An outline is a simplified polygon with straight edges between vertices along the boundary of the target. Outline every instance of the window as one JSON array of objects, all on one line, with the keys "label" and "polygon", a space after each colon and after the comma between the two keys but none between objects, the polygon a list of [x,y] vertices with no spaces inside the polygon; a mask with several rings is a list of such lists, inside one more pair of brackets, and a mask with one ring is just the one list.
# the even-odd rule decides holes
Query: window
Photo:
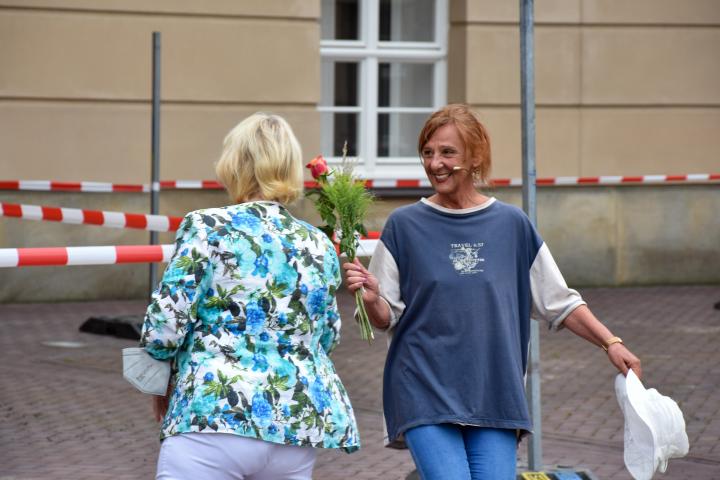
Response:
[{"label": "window", "polygon": [[349,156],[358,158],[357,172],[363,177],[377,179],[408,179],[425,178],[416,151],[417,136],[428,115],[446,102],[447,0],[322,0],[321,39],[321,65],[322,90],[320,103],[322,152],[331,164],[341,161],[343,144],[347,141]]}]

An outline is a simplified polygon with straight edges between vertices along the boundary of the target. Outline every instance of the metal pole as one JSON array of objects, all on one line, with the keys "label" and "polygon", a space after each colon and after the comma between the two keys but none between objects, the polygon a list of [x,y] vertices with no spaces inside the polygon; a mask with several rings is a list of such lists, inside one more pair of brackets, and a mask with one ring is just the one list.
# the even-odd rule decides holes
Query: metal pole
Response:
[{"label": "metal pole", "polygon": [[[535,155],[535,109],[534,86],[534,57],[533,0],[520,0],[521,90],[522,134],[522,154],[523,208],[533,225],[536,225],[536,178]],[[527,390],[528,394],[528,401],[534,432],[530,439],[528,447],[528,466],[531,471],[539,471],[543,469],[542,456],[542,426],[541,411],[539,323],[532,321],[530,327],[529,374]]]},{"label": "metal pole", "polygon": [[[158,214],[159,210],[159,173],[160,139],[160,97],[161,51],[161,36],[160,32],[153,32],[152,37],[153,48],[152,59],[152,116],[151,139],[151,199],[150,214]],[[150,270],[149,279],[151,293],[157,284],[157,264],[153,262],[149,262]],[[154,245],[158,244],[158,236],[157,232],[150,232],[150,244]]]}]

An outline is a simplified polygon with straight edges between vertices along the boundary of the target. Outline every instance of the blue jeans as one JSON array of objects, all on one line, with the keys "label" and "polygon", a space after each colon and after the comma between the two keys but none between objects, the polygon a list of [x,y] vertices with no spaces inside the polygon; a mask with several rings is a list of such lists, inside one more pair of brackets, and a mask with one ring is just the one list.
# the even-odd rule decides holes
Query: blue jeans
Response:
[{"label": "blue jeans", "polygon": [[449,424],[420,425],[405,432],[405,438],[421,478],[425,480],[456,480],[473,479],[514,480],[516,476],[516,459],[517,443],[516,430],[487,428]]}]

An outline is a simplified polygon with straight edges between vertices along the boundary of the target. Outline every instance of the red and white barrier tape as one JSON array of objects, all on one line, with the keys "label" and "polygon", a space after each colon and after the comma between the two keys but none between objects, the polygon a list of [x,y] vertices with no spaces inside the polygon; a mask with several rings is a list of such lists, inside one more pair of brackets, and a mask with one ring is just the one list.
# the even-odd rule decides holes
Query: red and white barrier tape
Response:
[{"label": "red and white barrier tape", "polygon": [[[133,228],[164,232],[177,230],[184,217],[179,217],[118,212],[87,210],[68,208],[5,203],[0,202],[0,216],[13,217],[31,220],[39,220],[54,221],[71,224],[87,224],[115,228]],[[371,231],[361,240],[371,240],[379,238],[381,232]]]},{"label": "red and white barrier tape", "polygon": [[0,216],[13,217],[31,220],[42,220],[73,224],[88,224],[114,228],[131,228],[162,232],[176,231],[182,221],[182,217],[175,217],[156,215],[91,210],[6,203],[0,203]]},{"label": "red and white barrier tape", "polygon": [[[133,263],[168,262],[174,251],[174,244],[165,245],[139,245],[115,246],[58,247],[40,248],[0,248],[0,268],[35,266],[65,266],[88,265],[103,265]],[[362,239],[357,251],[359,256],[371,256],[374,252],[378,239]]]},{"label": "red and white barrier tape", "polygon": [[0,267],[50,266],[99,265],[131,263],[167,262],[174,251],[174,245],[139,245],[115,246],[65,247],[35,248],[8,248],[0,249]]},{"label": "red and white barrier tape", "polygon": [[211,189],[220,190],[224,188],[216,181],[194,180],[161,181],[153,187],[149,184],[119,184],[104,182],[70,182],[43,180],[6,180],[0,182],[0,190],[45,191],[88,192],[97,192],[101,193],[114,192],[149,192],[153,190],[198,189]]},{"label": "red and white barrier tape", "polygon": [[[553,177],[540,177],[536,179],[536,185],[541,186],[625,185],[630,184],[641,185],[675,183],[699,183],[720,181],[720,173],[701,173],[699,174],[672,175],[610,176],[580,177],[565,176]],[[46,191],[95,192],[151,192],[151,186],[147,184],[120,184],[97,182],[73,182],[10,180],[0,182],[0,190]],[[212,190],[218,190],[223,188],[218,182],[210,180],[179,180],[175,181],[161,181],[155,186],[156,190],[195,189]],[[365,181],[368,188],[430,188],[430,182],[426,179],[369,179]],[[519,178],[491,179],[490,187],[522,186],[522,179]],[[314,181],[305,181],[305,187],[310,188],[317,186]]]},{"label": "red and white barrier tape", "polygon": [[[536,186],[562,186],[585,185],[617,185],[640,184],[652,184],[709,182],[720,181],[720,173],[714,174],[661,175],[623,176],[606,176],[584,177],[563,176],[555,177],[540,177],[536,178]],[[522,180],[520,179],[493,179],[490,186],[522,186]]]},{"label": "red and white barrier tape", "polygon": [[[551,177],[536,177],[536,186],[602,185],[645,184],[658,184],[683,182],[687,183],[720,181],[720,173],[715,174],[660,175],[576,177],[567,176]],[[428,179],[420,180],[367,180],[366,185],[370,188],[427,188],[431,186]],[[489,187],[522,186],[522,178],[511,178],[509,179],[491,179]],[[306,182],[306,187],[313,187],[318,185],[312,182]]]},{"label": "red and white barrier tape", "polygon": [[100,182],[68,182],[37,180],[9,180],[7,181],[0,181],[0,190],[42,191],[58,191],[81,192],[150,192],[149,186],[145,185],[119,184]]}]

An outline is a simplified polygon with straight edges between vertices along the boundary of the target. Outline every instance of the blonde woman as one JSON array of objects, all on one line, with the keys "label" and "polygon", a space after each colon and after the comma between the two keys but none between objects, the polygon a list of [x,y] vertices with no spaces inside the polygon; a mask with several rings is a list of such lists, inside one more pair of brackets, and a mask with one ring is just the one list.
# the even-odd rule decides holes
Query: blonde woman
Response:
[{"label": "blonde woman", "polygon": [[338,448],[351,453],[359,448],[358,431],[350,401],[329,357],[339,338],[340,322],[335,293],[341,281],[339,263],[333,245],[321,231],[293,217],[284,206],[302,194],[303,180],[301,149],[288,123],[280,117],[258,112],[237,125],[225,138],[223,154],[216,166],[217,177],[237,204],[191,212],[185,218],[177,234],[176,249],[147,310],[140,344],[154,358],[173,362],[173,374],[167,397],[153,397],[156,420],[162,420],[160,452],[157,479],[311,479],[317,448]]}]

